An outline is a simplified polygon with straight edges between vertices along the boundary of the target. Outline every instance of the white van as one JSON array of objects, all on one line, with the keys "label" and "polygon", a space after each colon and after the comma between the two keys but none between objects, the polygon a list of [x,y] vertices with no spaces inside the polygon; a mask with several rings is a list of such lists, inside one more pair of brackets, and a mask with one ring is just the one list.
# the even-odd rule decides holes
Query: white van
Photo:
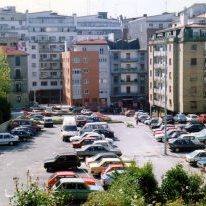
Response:
[{"label": "white van", "polygon": [[78,134],[77,124],[76,126],[76,120],[74,116],[67,116],[69,117],[64,117],[63,123],[61,131],[62,131],[62,137],[63,141],[70,141],[70,139],[73,135],[74,136]]},{"label": "white van", "polygon": [[109,130],[109,126],[108,123],[104,122],[94,122],[90,123],[86,123],[82,129],[80,130],[80,134],[83,134],[85,132],[90,132],[96,129],[105,129]]}]

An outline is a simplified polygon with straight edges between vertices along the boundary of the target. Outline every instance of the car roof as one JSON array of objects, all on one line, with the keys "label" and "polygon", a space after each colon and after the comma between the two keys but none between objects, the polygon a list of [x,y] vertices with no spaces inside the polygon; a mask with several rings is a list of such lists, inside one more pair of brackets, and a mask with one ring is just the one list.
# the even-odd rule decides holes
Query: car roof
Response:
[{"label": "car roof", "polygon": [[55,175],[58,176],[64,175],[67,176],[71,176],[76,175],[75,172],[71,171],[58,171],[60,172],[56,172]]},{"label": "car roof", "polygon": [[85,183],[85,181],[81,178],[63,178],[59,180],[61,183],[71,182],[72,184],[72,182],[75,183]]}]

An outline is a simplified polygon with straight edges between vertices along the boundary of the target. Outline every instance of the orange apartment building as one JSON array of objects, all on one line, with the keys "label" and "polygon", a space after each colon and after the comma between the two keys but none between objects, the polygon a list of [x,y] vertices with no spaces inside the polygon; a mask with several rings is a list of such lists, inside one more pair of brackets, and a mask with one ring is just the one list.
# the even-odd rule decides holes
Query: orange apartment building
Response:
[{"label": "orange apartment building", "polygon": [[63,95],[65,103],[71,106],[80,106],[87,107],[92,109],[96,109],[99,103],[99,55],[97,51],[69,51],[62,53],[62,64],[63,72],[62,70],[63,78]]}]

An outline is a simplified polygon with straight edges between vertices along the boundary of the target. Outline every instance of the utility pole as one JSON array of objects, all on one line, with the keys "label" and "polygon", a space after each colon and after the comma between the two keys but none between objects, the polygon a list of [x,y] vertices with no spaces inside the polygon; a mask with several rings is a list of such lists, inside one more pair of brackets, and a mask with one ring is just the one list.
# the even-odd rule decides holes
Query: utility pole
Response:
[{"label": "utility pole", "polygon": [[164,144],[164,155],[167,155],[167,46],[166,39],[164,39],[163,44],[163,55],[162,59],[163,57],[164,69],[164,87],[165,85],[164,94],[164,99],[165,103],[164,108],[164,126],[165,124],[164,131],[164,141],[165,139]]}]

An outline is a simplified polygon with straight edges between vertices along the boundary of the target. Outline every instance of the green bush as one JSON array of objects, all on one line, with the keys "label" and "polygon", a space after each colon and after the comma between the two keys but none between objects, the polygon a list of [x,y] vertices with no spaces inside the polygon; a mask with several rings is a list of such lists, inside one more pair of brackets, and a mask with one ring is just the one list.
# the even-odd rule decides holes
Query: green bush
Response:
[{"label": "green bush", "polygon": [[162,181],[161,187],[160,190],[165,201],[171,200],[175,200],[181,198],[183,199],[186,204],[190,204],[195,203],[201,200],[202,200],[205,188],[206,187],[202,187],[203,181],[202,177],[196,174],[189,174],[185,171],[181,165],[177,165],[176,167],[171,169],[167,171]]},{"label": "green bush", "polygon": [[57,119],[53,119],[53,123],[56,124],[62,124],[63,123],[63,119],[61,118]]},{"label": "green bush", "polygon": [[9,120],[11,116],[10,105],[5,97],[0,97],[0,124]]},{"label": "green bush", "polygon": [[28,171],[27,176],[27,181],[26,185],[22,184],[20,186],[19,180],[18,178],[14,178],[15,184],[15,191],[14,195],[10,200],[10,205],[13,206],[61,206],[70,205],[67,203],[71,202],[72,197],[67,194],[60,192],[54,192],[47,189],[49,188],[44,187],[40,187],[38,180],[38,177],[36,180],[32,180],[31,177]]}]

